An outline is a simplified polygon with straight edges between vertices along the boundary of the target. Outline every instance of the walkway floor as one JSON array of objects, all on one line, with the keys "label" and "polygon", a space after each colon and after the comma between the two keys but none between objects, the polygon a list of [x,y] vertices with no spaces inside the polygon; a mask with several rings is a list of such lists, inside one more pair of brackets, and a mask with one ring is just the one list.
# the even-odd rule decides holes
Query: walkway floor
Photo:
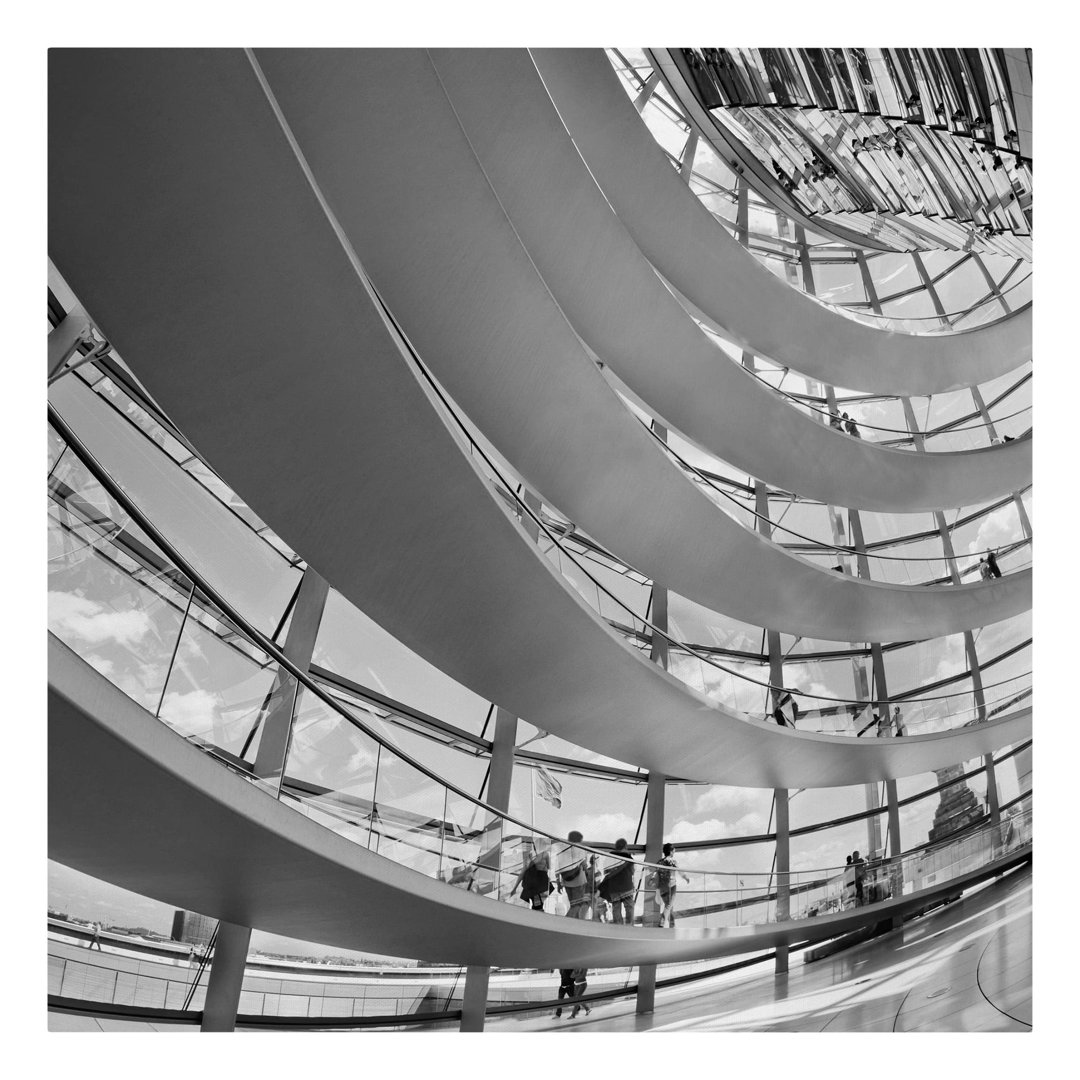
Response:
[{"label": "walkway floor", "polygon": [[[488,1021],[486,1031],[527,1032],[562,1030],[579,1032],[686,1031],[1030,1031],[1032,1023],[1032,872],[1029,864],[892,933],[806,966],[796,954],[788,977],[779,979],[767,972],[736,973],[657,993],[657,1010],[652,1016],[636,1017],[632,1002],[594,1005],[591,1016],[570,1019],[500,1017]],[[194,1026],[74,1015],[49,1012],[49,1031],[197,1031]]]},{"label": "walkway floor", "polygon": [[1029,864],[894,932],[806,966],[796,954],[786,979],[762,971],[717,977],[704,983],[657,992],[657,1011],[651,1016],[636,1017],[632,1002],[594,1005],[592,1015],[574,1020],[500,1018],[487,1022],[487,1031],[539,1031],[560,1029],[582,1032],[681,1031],[1030,1031],[1032,1022],[1032,914],[1031,869]]}]

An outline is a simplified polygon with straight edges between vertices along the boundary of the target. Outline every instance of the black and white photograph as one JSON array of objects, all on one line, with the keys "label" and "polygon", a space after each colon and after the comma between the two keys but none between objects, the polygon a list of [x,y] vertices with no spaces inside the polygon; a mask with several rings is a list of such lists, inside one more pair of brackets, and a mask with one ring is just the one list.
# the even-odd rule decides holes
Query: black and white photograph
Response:
[{"label": "black and white photograph", "polygon": [[[761,17],[751,35],[716,14],[645,39],[698,37],[688,45],[367,43],[357,26],[266,46],[58,36],[41,50],[47,156],[47,699],[39,692],[48,818],[32,858],[47,847],[47,1045],[67,1033],[486,1035],[1033,1032],[1033,47],[971,47],[927,22],[819,25],[805,40],[849,36],[855,47],[767,46],[794,33]],[[894,1044],[830,1041],[836,1068],[872,1069]],[[427,1071],[414,1040],[375,1043],[392,1077]],[[500,1041],[491,1068],[520,1069],[523,1045],[560,1060],[563,1043]],[[1022,23],[970,28],[970,38],[1030,41]],[[616,1044],[629,1070],[640,1040]]]}]

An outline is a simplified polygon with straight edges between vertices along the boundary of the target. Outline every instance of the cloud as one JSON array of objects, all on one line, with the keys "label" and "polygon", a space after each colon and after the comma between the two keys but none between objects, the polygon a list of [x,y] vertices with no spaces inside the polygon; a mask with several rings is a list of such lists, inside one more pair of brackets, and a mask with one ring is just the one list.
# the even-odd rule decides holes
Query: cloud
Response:
[{"label": "cloud", "polygon": [[719,811],[744,809],[756,793],[743,788],[719,785],[707,788],[697,799],[694,806],[694,814],[705,813],[709,811]]},{"label": "cloud", "polygon": [[122,611],[110,611],[99,604],[82,596],[72,593],[49,591],[48,596],[49,626],[62,637],[74,637],[93,644],[113,641],[121,645],[129,645],[139,641],[153,628],[148,613],[134,610]]},{"label": "cloud", "polygon": [[83,657],[87,663],[101,674],[115,682],[112,678],[115,668],[113,661],[95,654],[91,654]]},{"label": "cloud", "polygon": [[676,844],[686,842],[702,840],[727,839],[731,837],[758,834],[764,832],[766,823],[759,812],[752,811],[743,815],[733,822],[729,822],[713,818],[694,823],[684,820],[676,823],[670,831],[669,839]]},{"label": "cloud", "polygon": [[853,849],[847,845],[848,841],[839,838],[822,843],[811,849],[798,850],[793,856],[791,862],[791,870],[811,870],[832,869],[844,865],[846,857]]},{"label": "cloud", "polygon": [[975,536],[969,543],[967,551],[971,554],[983,554],[987,549],[999,547],[1019,539],[1022,535],[1018,514],[1014,503],[1008,502],[983,519]]},{"label": "cloud", "polygon": [[626,813],[609,812],[591,815],[583,815],[575,819],[576,823],[573,827],[578,829],[583,835],[586,841],[613,841],[620,837],[632,840],[638,822]]},{"label": "cloud", "polygon": [[220,721],[219,712],[220,701],[216,696],[203,689],[197,689],[183,693],[174,691],[166,694],[161,707],[160,716],[172,726],[185,733],[202,735],[207,733]]},{"label": "cloud", "polygon": [[[965,646],[965,640],[963,634],[955,634],[939,640],[936,650],[939,658],[935,671],[929,682],[933,682],[954,676],[968,667]],[[940,689],[934,693],[943,693]],[[945,689],[951,691],[951,687]]]}]

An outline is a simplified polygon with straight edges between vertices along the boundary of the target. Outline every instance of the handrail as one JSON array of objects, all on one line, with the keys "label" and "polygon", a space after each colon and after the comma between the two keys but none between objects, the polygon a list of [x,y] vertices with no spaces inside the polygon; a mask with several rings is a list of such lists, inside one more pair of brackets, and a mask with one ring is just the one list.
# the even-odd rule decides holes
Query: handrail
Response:
[{"label": "handrail", "polygon": [[[913,431],[907,428],[899,429],[872,424],[864,421],[856,421],[856,425],[862,430],[871,430],[913,437],[917,436],[932,437],[936,435],[961,431],[987,430],[991,425],[995,426],[1005,421],[1030,412],[1033,407],[1029,405],[1012,413],[996,418],[992,418],[989,424],[985,422],[966,426],[946,427],[940,430],[922,431]],[[771,383],[755,370],[745,367],[741,369],[751,375],[771,391],[814,413],[821,415],[828,421],[835,419],[840,422],[831,412],[811,404],[802,398],[794,395]],[[885,400],[897,400],[896,396],[887,396]]]},{"label": "handrail", "polygon": [[[959,555],[923,556],[901,556],[881,554],[845,545],[829,545],[776,522],[746,505],[712,481],[709,476],[687,461],[656,432],[652,425],[638,418],[649,433],[680,465],[741,510],[749,514],[756,520],[806,541],[823,550],[841,554],[899,562],[946,562],[977,558],[974,554]],[[1008,554],[1032,542],[1028,537],[992,548],[995,553]]]},{"label": "handrail", "polygon": [[[543,837],[555,844],[566,845],[568,841],[522,820],[470,794],[446,778],[439,776],[400,746],[388,740],[359,717],[352,714],[276,644],[238,612],[157,527],[88,449],[50,403],[48,413],[50,421],[72,450],[106,491],[166,555],[245,637],[286,671],[306,690],[348,723],[362,731],[365,735],[429,779],[499,821],[514,824],[528,834]],[[639,868],[661,870],[660,864],[623,857],[617,853],[575,842],[574,846],[595,858],[628,862]],[[693,869],[693,873],[707,876],[730,877],[732,872]],[[479,867],[494,872],[502,872],[496,867]],[[792,873],[807,873],[803,870]]]}]

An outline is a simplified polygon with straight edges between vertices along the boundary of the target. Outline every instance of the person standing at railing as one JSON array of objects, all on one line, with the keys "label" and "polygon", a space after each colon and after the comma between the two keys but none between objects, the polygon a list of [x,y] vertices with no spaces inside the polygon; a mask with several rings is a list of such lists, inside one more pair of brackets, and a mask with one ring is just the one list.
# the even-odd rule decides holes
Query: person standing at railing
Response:
[{"label": "person standing at railing", "polygon": [[601,895],[611,903],[613,914],[613,920],[616,924],[633,925],[634,915],[635,872],[633,859],[629,852],[626,838],[620,838],[616,840],[613,853],[621,858],[607,866],[599,890]]},{"label": "person standing at railing", "polygon": [[588,869],[595,871],[595,855],[587,858],[585,853],[578,845],[584,838],[579,831],[573,830],[568,835],[569,846],[562,851],[559,863],[558,876],[558,887],[565,890],[569,908],[567,916],[573,918],[586,919],[590,910],[589,881]]},{"label": "person standing at railing", "polygon": [[[661,904],[660,925],[674,928],[675,922],[675,913],[674,908],[677,885],[674,879],[676,872],[681,876],[686,884],[690,884],[690,878],[684,873],[677,870],[677,864],[674,858],[674,845],[666,842],[663,846],[663,857],[658,861],[657,880],[657,887]],[[665,925],[665,916],[667,920]]]},{"label": "person standing at railing", "polygon": [[544,903],[552,888],[549,873],[551,867],[549,846],[542,840],[537,840],[537,849],[530,858],[525,859],[521,872],[507,895],[510,899],[521,885],[521,899],[530,904],[532,910],[543,911]]},{"label": "person standing at railing", "polygon": [[986,554],[986,565],[989,571],[989,575],[995,578],[1001,578],[1002,574],[998,565],[995,555],[992,550],[988,550]]},{"label": "person standing at railing", "polygon": [[845,428],[848,434],[856,438],[862,439],[861,438],[856,422],[845,413],[844,412]]},{"label": "person standing at railing", "polygon": [[88,947],[91,950],[96,947],[99,951],[103,951],[100,938],[101,926],[99,922],[95,921],[92,925],[92,939]]},{"label": "person standing at railing", "polygon": [[855,875],[855,894],[857,906],[861,906],[865,903],[864,896],[865,861],[860,855],[859,851],[855,850],[852,855],[851,862]]}]

